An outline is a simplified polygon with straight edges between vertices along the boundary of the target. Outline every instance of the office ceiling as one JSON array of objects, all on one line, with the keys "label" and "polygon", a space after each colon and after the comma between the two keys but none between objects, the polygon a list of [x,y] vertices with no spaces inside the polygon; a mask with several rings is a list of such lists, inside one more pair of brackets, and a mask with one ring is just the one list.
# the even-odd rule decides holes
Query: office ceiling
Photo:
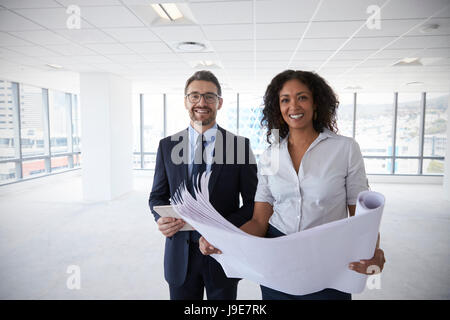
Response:
[{"label": "office ceiling", "polygon": [[[63,70],[79,72],[110,72],[129,78],[144,91],[173,92],[183,88],[185,80],[196,70],[209,69],[217,75],[225,90],[230,90],[263,92],[274,75],[288,68],[315,71],[324,77],[339,91],[450,91],[450,0],[281,0],[225,1],[193,0],[188,1],[110,0],[0,0],[0,65],[20,65],[46,70],[54,70],[46,64],[63,66]],[[184,15],[183,19],[172,22],[158,18],[150,3],[176,2]],[[66,23],[75,21],[66,10],[69,5],[76,5],[81,11],[80,29],[69,29]],[[206,46],[202,52],[183,52],[176,48],[179,42],[202,42]],[[420,58],[409,65],[392,66],[406,58]],[[380,20],[370,16],[380,7]],[[200,66],[207,61],[214,63],[211,67]]]}]

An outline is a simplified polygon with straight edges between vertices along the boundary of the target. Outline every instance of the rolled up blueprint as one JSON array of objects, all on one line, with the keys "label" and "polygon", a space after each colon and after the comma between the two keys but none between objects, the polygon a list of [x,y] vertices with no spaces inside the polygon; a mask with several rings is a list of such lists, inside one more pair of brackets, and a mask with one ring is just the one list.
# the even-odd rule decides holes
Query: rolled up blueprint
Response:
[{"label": "rolled up blueprint", "polygon": [[212,255],[221,265],[228,277],[246,279],[276,290],[295,295],[302,295],[317,292],[329,287],[348,293],[359,293],[364,290],[368,276],[348,269],[349,263],[363,259],[369,259],[373,256],[385,201],[384,195],[367,190],[358,195],[355,216],[325,224],[295,233],[275,238],[267,238],[257,237],[246,233],[232,224],[216,211],[209,201],[208,187],[209,175],[204,174],[198,183],[201,188],[193,188],[197,199],[193,198],[184,185],[180,186],[172,201],[174,208],[181,217],[198,231],[211,244],[223,253]]}]

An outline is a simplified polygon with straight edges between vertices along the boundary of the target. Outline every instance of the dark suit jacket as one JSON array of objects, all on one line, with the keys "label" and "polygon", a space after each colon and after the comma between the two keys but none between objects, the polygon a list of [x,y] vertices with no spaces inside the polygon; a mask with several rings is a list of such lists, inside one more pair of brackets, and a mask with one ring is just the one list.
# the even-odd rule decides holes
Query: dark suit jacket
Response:
[{"label": "dark suit jacket", "polygon": [[[218,131],[216,136],[214,161],[211,167],[211,174],[209,185],[210,202],[217,211],[235,226],[239,227],[252,218],[254,201],[257,184],[257,168],[248,138],[237,136],[218,126]],[[154,206],[171,204],[169,200],[174,194],[181,183],[186,181],[188,177],[188,128],[174,135],[161,140],[158,147],[153,184],[149,200],[149,206],[157,221],[160,216],[153,210]],[[175,286],[182,285],[187,274],[189,251],[189,232],[181,231],[166,239],[164,261],[165,278],[168,283]],[[219,286],[224,285],[227,279],[219,263],[209,256],[210,261],[210,270],[215,285]],[[242,196],[243,205],[239,207],[239,195]],[[223,144],[219,139],[223,136]]]}]

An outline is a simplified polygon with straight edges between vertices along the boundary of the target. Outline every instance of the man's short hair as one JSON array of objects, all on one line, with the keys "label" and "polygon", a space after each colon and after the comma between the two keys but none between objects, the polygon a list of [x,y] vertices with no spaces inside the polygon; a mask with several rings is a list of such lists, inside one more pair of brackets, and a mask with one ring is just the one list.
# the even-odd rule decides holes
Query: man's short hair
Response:
[{"label": "man's short hair", "polygon": [[184,90],[185,96],[187,93],[187,89],[190,84],[191,83],[196,80],[203,81],[208,81],[214,83],[217,88],[218,95],[220,96],[222,95],[221,91],[221,87],[219,82],[215,75],[211,72],[206,70],[200,70],[202,71],[198,71],[191,76],[186,82],[185,88]]}]

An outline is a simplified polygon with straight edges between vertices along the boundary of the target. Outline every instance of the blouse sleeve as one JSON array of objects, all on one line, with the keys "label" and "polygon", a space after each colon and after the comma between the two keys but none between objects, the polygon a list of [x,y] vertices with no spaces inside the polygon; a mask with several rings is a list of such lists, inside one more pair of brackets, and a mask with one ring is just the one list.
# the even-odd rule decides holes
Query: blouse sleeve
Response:
[{"label": "blouse sleeve", "polygon": [[358,144],[353,138],[350,146],[348,162],[348,168],[346,180],[347,205],[355,205],[356,203],[358,194],[363,191],[368,190],[368,182],[365,170],[364,161]]},{"label": "blouse sleeve", "polygon": [[260,166],[258,166],[258,183],[254,201],[257,202],[266,202],[272,205],[273,207],[274,199],[270,190],[269,185],[268,179],[268,175],[265,175],[261,174]]}]

